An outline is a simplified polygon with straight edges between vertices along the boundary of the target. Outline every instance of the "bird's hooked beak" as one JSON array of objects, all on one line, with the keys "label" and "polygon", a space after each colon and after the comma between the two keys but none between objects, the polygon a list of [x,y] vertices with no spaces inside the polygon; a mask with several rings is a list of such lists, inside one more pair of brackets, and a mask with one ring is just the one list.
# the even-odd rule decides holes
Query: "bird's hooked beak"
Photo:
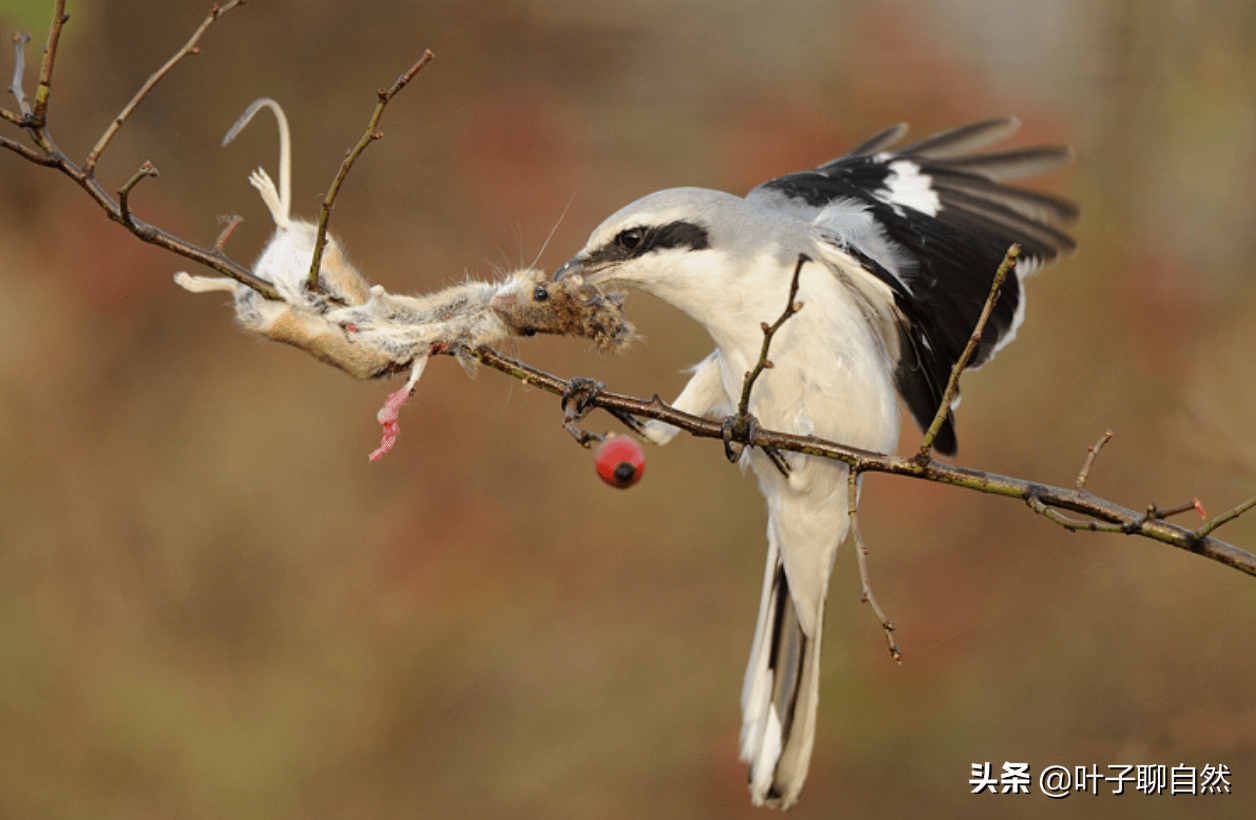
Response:
[{"label": "bird's hooked beak", "polygon": [[554,281],[560,281],[575,276],[582,276],[584,267],[583,260],[579,257],[575,257],[558,268],[555,272],[552,277]]},{"label": "bird's hooked beak", "polygon": [[578,255],[557,269],[552,277],[554,281],[570,281],[577,287],[583,284],[595,285],[608,278],[615,266],[603,264],[591,266],[583,255]]}]

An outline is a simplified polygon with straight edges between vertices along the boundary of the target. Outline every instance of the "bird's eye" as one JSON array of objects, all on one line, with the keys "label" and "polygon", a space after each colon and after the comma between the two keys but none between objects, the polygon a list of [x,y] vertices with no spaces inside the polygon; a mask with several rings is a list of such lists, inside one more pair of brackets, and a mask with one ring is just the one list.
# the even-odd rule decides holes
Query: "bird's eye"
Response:
[{"label": "bird's eye", "polygon": [[631,228],[623,231],[618,234],[615,241],[620,247],[629,252],[636,251],[642,244],[645,238],[645,231],[641,228]]},{"label": "bird's eye", "polygon": [[537,285],[533,293],[533,299],[538,302],[544,302],[549,298],[550,294],[544,285]]}]

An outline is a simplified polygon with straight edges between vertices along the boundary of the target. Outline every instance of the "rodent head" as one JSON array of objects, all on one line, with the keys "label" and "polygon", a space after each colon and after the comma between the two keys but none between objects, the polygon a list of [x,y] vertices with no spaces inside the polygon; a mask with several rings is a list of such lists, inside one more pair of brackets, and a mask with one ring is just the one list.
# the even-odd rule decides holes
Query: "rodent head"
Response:
[{"label": "rodent head", "polygon": [[593,285],[577,284],[570,280],[557,282],[549,280],[543,272],[535,269],[524,269],[505,279],[489,306],[515,335],[530,336],[540,333],[590,338],[601,350],[618,352],[636,337],[634,327],[623,317],[622,306],[624,295],[618,292],[605,293]]}]

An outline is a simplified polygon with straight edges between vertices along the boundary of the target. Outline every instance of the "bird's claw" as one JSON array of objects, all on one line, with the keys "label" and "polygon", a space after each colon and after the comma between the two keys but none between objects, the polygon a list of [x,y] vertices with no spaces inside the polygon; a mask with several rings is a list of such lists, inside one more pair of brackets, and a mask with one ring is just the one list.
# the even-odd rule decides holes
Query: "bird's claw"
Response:
[{"label": "bird's claw", "polygon": [[567,422],[575,422],[584,418],[594,407],[593,401],[604,391],[604,384],[595,380],[581,377],[573,377],[562,396],[561,405],[564,410]]},{"label": "bird's claw", "polygon": [[785,478],[789,478],[791,471],[789,464],[782,453],[776,447],[763,447],[762,449],[772,463]]},{"label": "bird's claw", "polygon": [[634,415],[625,411],[605,408],[622,423],[635,433],[642,436],[646,436],[647,427],[641,420]]},{"label": "bird's claw", "polygon": [[582,446],[587,448],[592,441],[601,441],[604,437],[577,427],[576,423],[589,414],[594,408],[594,400],[604,389],[604,383],[582,377],[573,377],[562,396],[561,405],[564,411],[564,427],[576,440]]},{"label": "bird's claw", "polygon": [[[758,420],[750,413],[739,413],[725,418],[721,424],[721,433],[724,444],[725,455],[729,461],[735,463],[739,458],[745,446],[749,445],[753,439],[758,428]],[[743,445],[742,450],[734,450],[733,443],[739,443]]]},{"label": "bird's claw", "polygon": [[[725,418],[721,424],[721,431],[726,456],[730,462],[736,463],[747,446],[751,446],[759,431],[758,420],[750,413],[740,413]],[[761,448],[775,467],[788,479],[791,467],[777,448],[765,446]],[[742,445],[741,451],[733,448],[734,442]]]}]

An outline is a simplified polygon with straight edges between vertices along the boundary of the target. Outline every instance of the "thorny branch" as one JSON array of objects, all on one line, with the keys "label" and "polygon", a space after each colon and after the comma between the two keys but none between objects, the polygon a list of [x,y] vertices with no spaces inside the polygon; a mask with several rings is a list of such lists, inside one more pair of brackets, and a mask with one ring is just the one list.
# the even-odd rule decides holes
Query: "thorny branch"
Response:
[{"label": "thorny branch", "polygon": [[[95,177],[95,166],[120,124],[155,85],[179,60],[194,48],[207,27],[232,8],[243,4],[243,0],[232,0],[222,7],[214,6],[191,40],[149,80],[107,130],[83,164],[76,164],[57,148],[47,128],[47,113],[52,86],[51,79],[62,28],[69,19],[64,10],[64,0],[57,0],[34,103],[30,113],[17,118],[16,124],[25,130],[36,147],[32,148],[0,135],[0,146],[36,164],[57,169],[79,185],[105,212],[110,219],[122,225],[143,241],[158,246],[220,272],[254,289],[267,298],[278,298],[271,285],[228,257],[220,248],[206,249],[169,234],[134,217],[129,208],[114,200]],[[14,85],[19,85],[23,68],[23,39],[15,40],[16,61]],[[15,121],[14,115],[5,111],[4,120]],[[155,167],[150,174],[141,170],[137,177],[156,174]],[[128,193],[133,183],[123,187]]]},{"label": "thorny branch", "polygon": [[[1107,435],[1092,449],[1074,487],[1067,489],[938,462],[929,455],[930,437],[921,451],[911,458],[868,452],[810,436],[800,436],[753,427],[745,431],[743,443],[769,451],[788,451],[841,461],[849,466],[852,489],[863,472],[879,472],[910,477],[1022,500],[1034,510],[1070,530],[1100,531],[1142,536],[1183,549],[1256,576],[1256,556],[1213,537],[1214,531],[1256,507],[1255,497],[1192,530],[1166,521],[1167,515],[1199,507],[1197,502],[1162,512],[1151,506],[1143,514],[1095,496],[1085,489],[1086,478]],[[107,145],[139,102],[183,57],[196,52],[201,34],[225,12],[244,3],[238,0],[213,8],[187,45],[155,73],[107,129],[82,166],[75,164],[57,148],[46,128],[56,54],[63,26],[68,20],[64,0],[57,0],[33,105],[27,104],[22,90],[24,37],[13,40],[17,61],[11,88],[18,103],[19,115],[0,108],[1,117],[26,131],[35,149],[0,135],[0,146],[33,163],[57,169],[78,184],[109,216],[140,238],[233,278],[269,298],[277,297],[270,285],[227,257],[221,249],[234,224],[228,225],[211,250],[201,248],[134,218],[127,200],[144,176],[156,176],[156,169],[146,162],[118,192],[119,201],[114,201],[95,178],[94,170]],[[597,390],[587,398],[589,408],[600,407],[623,419],[657,419],[697,437],[727,440],[726,424],[677,411],[656,397],[646,400]],[[487,348],[438,350],[447,355],[463,354],[514,378],[560,396],[573,394],[573,380],[563,380]],[[948,383],[931,431],[944,419],[963,367],[976,344],[1003,279],[1014,263],[1015,254],[1009,251],[963,358]],[[325,228],[327,213],[351,162],[378,133],[375,129],[384,104],[431,58],[427,53],[389,90],[380,92],[380,101],[364,139],[346,160],[325,205],[319,228]],[[890,625],[869,593],[868,598],[894,646]],[[797,271],[783,320],[793,313]],[[771,328],[765,330],[765,352],[771,339]],[[854,526],[856,542],[862,547],[862,537]],[[866,566],[860,564],[867,594]],[[1081,520],[1067,516],[1066,512],[1088,517]],[[768,367],[765,353],[761,367]]]},{"label": "thorny branch", "polygon": [[430,50],[426,50],[420,59],[398,78],[388,90],[378,89],[378,102],[364,134],[355,147],[348,152],[330,187],[320,210],[313,256],[310,264],[309,283],[311,289],[317,289],[322,257],[326,244],[328,224],[331,210],[347,175],[359,156],[371,142],[384,136],[377,128],[385,107],[398,92],[408,84],[435,55]]},{"label": "thorny branch", "polygon": [[88,174],[92,173],[101,155],[133,111],[156,85],[163,78],[186,56],[199,54],[198,42],[206,30],[221,16],[240,4],[245,0],[231,0],[222,7],[214,6],[208,16],[185,45],[160,68],[150,76],[119,114],[115,117],[89,154],[83,168]]},{"label": "thorny branch", "polygon": [[[1077,521],[1071,528],[1139,535],[1183,549],[1256,576],[1256,556],[1210,536],[1217,528],[1256,506],[1255,498],[1195,530],[1137,512],[1079,489],[1053,486],[939,462],[931,458],[922,463],[917,457],[906,458],[894,455],[874,453],[813,437],[758,429],[748,444],[842,461],[858,472],[878,472],[920,479],[1025,501],[1030,507],[1063,525],[1058,509],[1090,516],[1094,521]],[[722,422],[694,416],[674,409],[655,396],[650,401],[605,391],[589,399],[591,406],[661,421],[700,438],[723,439]],[[539,370],[487,347],[464,352],[490,367],[550,393],[561,395],[570,389],[570,382]]]}]

